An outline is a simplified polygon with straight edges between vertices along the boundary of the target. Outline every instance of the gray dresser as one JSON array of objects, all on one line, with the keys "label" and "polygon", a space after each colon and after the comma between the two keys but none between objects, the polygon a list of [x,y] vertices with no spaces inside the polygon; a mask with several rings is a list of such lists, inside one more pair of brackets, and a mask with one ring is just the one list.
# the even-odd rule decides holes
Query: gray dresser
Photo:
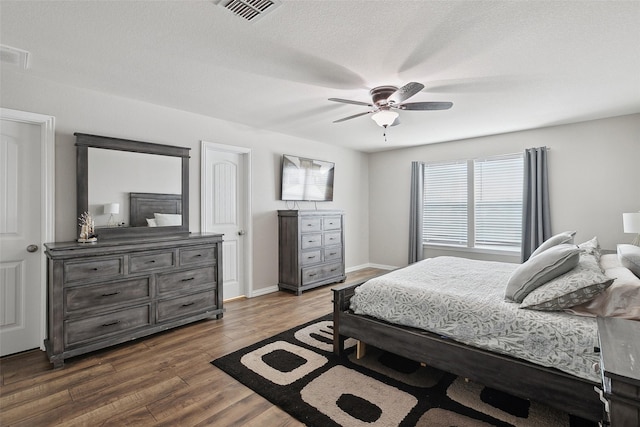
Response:
[{"label": "gray dresser", "polygon": [[344,212],[337,210],[278,210],[279,226],[279,288],[295,291],[298,296],[305,290],[332,283],[339,282],[346,280],[344,257]]},{"label": "gray dresser", "polygon": [[128,341],[213,316],[221,318],[223,314],[222,277],[222,235],[193,233],[188,235],[102,242],[87,244],[71,242],[46,244],[48,261],[48,337],[45,344],[50,361],[57,367],[62,366],[67,358]]}]

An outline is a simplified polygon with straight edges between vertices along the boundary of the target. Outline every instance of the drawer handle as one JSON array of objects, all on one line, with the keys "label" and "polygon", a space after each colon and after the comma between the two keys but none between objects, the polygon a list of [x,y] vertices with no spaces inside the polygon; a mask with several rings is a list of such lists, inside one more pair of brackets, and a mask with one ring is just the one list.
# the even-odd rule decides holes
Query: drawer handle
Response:
[{"label": "drawer handle", "polygon": [[189,277],[191,278],[187,278],[180,280],[183,282],[185,282],[190,281],[195,279],[195,277]]},{"label": "drawer handle", "polygon": [[307,259],[313,259],[317,256],[314,255],[312,256],[308,256]]},{"label": "drawer handle", "polygon": [[335,252],[333,252],[328,255],[332,256],[338,254]]},{"label": "drawer handle", "polygon": [[96,271],[100,270],[99,269],[98,267],[95,267],[91,270]]},{"label": "drawer handle", "polygon": [[106,327],[115,325],[120,323],[120,320],[116,320],[116,321],[109,323],[102,324],[103,327]]},{"label": "drawer handle", "polygon": [[105,297],[117,295],[121,293],[120,291],[114,291],[116,292],[106,293],[102,294],[103,297]]},{"label": "drawer handle", "polygon": [[316,273],[311,273],[310,272],[309,277],[312,277],[318,274]]},{"label": "drawer handle", "polygon": [[332,272],[333,272],[337,270],[338,270],[338,268],[334,268],[334,269],[329,270]]},{"label": "drawer handle", "polygon": [[157,261],[154,259],[152,260],[147,261],[147,263],[154,263]]},{"label": "drawer handle", "polygon": [[182,307],[187,307],[192,305],[196,303],[194,302],[190,302],[188,303],[182,304]]}]

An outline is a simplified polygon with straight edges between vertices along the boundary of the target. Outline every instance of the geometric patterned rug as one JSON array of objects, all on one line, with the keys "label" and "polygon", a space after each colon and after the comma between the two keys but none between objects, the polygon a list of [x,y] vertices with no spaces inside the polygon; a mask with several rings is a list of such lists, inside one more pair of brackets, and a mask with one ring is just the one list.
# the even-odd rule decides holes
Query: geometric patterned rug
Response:
[{"label": "geometric patterned rug", "polygon": [[211,363],[310,427],[326,427],[330,426],[357,427],[417,426],[426,427],[450,426],[467,427],[502,426],[533,427],[594,427],[595,424],[549,407],[500,392],[418,363],[368,346],[365,357],[359,360],[355,358],[355,341],[349,339],[345,345],[350,350],[340,358],[332,353],[332,320],[328,315],[217,359]]}]

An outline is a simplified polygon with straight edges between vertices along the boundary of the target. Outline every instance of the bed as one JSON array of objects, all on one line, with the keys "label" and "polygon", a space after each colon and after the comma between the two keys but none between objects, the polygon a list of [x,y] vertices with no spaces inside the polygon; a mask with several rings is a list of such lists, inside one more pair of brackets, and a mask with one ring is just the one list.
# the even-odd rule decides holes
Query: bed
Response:
[{"label": "bed", "polygon": [[[577,316],[566,311],[523,310],[518,303],[504,301],[504,284],[519,265],[438,257],[420,262],[362,283],[343,285],[333,289],[334,314],[334,353],[344,353],[344,341],[348,337],[429,365],[520,397],[538,401],[592,421],[602,420],[603,405],[595,388],[600,387],[599,373],[592,366],[599,361],[596,317]],[[509,342],[526,342],[522,335],[507,333],[517,329],[514,325],[525,325],[529,316],[548,329],[539,336],[558,335],[568,348],[562,351],[544,340],[528,345],[534,356],[519,353],[509,346]],[[423,287],[425,281],[430,282],[432,296],[414,298],[407,293],[392,291],[394,287]],[[433,324],[423,325],[416,321],[420,312],[426,312],[425,317]],[[470,281],[475,281],[472,292],[463,286]],[[361,302],[368,300],[372,308],[363,308]],[[479,343],[471,340],[476,334],[484,341]],[[481,313],[474,312],[475,305],[484,307]],[[425,280],[423,275],[430,271],[433,276]],[[615,281],[611,277],[604,288],[610,286]],[[365,299],[361,296],[365,291],[370,293]],[[499,323],[490,326],[492,318]],[[577,333],[568,334],[574,328]],[[389,306],[397,306],[395,311]]]},{"label": "bed", "polygon": [[[178,194],[152,193],[140,193],[130,192],[130,226],[135,227],[145,227],[150,226],[149,219],[155,220],[155,215],[159,213],[165,215],[171,215],[178,219],[182,212],[182,196]],[[181,225],[181,220],[179,224],[167,224],[170,225]]]}]

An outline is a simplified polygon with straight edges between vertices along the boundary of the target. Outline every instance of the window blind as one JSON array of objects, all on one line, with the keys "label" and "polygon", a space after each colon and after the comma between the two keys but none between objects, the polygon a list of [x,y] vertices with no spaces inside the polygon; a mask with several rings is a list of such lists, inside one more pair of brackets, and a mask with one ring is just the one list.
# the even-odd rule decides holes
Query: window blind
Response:
[{"label": "window blind", "polygon": [[469,247],[520,248],[522,221],[523,159],[521,154],[457,162],[425,164],[424,169],[423,243],[440,244]]},{"label": "window blind", "polygon": [[479,160],[474,160],[474,187],[475,241],[474,246],[487,246],[520,247],[522,224],[523,163],[522,155]]},{"label": "window blind", "polygon": [[468,191],[467,162],[456,162],[454,163],[432,164],[425,164],[424,191],[423,234],[425,242],[458,245],[466,245],[468,240]]}]

